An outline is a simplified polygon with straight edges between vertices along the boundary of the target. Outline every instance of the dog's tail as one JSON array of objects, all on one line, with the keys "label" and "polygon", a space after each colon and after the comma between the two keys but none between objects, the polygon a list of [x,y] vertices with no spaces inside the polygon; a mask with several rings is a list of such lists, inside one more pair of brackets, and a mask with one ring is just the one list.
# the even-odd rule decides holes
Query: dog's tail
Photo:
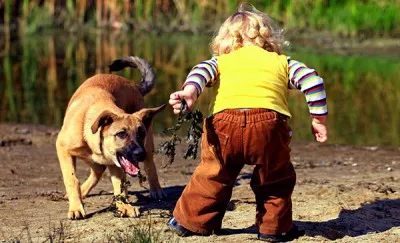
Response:
[{"label": "dog's tail", "polygon": [[110,72],[119,71],[127,67],[137,68],[141,73],[142,74],[142,78],[140,82],[137,86],[142,95],[144,95],[148,93],[154,86],[155,79],[155,75],[154,71],[152,67],[149,63],[142,59],[136,56],[127,56],[120,59],[114,60],[110,66],[109,64],[109,68]]}]

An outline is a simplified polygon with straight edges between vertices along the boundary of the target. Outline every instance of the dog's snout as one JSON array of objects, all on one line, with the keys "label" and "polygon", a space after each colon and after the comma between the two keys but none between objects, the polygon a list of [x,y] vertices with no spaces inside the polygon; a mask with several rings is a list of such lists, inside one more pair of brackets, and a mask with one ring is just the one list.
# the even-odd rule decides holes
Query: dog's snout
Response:
[{"label": "dog's snout", "polygon": [[135,148],[133,151],[133,155],[136,161],[142,161],[146,159],[146,154],[145,150],[139,147]]},{"label": "dog's snout", "polygon": [[121,154],[125,157],[130,161],[133,161],[140,162],[145,160],[147,156],[147,153],[143,147],[139,146],[136,144],[132,144],[126,148],[122,151],[121,150]]}]

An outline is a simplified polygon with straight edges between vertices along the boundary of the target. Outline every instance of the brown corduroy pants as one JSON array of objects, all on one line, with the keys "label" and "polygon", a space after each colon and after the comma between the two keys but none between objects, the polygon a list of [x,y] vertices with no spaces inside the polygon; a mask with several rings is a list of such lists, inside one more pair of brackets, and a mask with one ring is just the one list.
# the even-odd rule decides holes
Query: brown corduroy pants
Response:
[{"label": "brown corduroy pants", "polygon": [[204,123],[201,150],[201,162],[194,172],[177,203],[173,214],[179,224],[191,231],[202,234],[209,234],[221,228],[222,220],[232,193],[234,182],[245,164],[255,165],[250,184],[256,198],[256,225],[259,232],[265,234],[279,234],[289,231],[292,226],[292,209],[291,196],[296,180],[296,176],[293,166],[290,161],[290,150],[289,145],[291,138],[291,130],[284,117],[273,111],[262,109],[252,109],[248,110],[226,110],[206,119]]}]

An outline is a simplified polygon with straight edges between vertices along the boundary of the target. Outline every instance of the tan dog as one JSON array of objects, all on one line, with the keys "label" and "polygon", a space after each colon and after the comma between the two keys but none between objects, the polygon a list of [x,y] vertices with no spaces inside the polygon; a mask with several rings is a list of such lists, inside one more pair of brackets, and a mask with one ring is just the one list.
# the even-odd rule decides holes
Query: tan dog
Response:
[{"label": "tan dog", "polygon": [[[120,185],[125,182],[125,173],[135,177],[139,172],[138,162],[144,161],[144,166],[150,186],[150,196],[154,198],[161,198],[165,196],[160,186],[153,158],[154,143],[151,125],[153,116],[165,108],[165,105],[155,108],[145,109],[143,96],[153,88],[155,76],[151,66],[143,60],[137,57],[127,57],[114,61],[110,67],[110,71],[118,71],[128,66],[138,68],[143,76],[141,82],[136,85],[130,81],[120,76],[109,74],[100,74],[87,79],[76,91],[69,102],[66,112],[63,125],[56,142],[57,152],[69,201],[68,219],[77,219],[86,217],[82,199],[88,195],[90,191],[98,182],[107,167],[110,173],[115,196],[127,197],[127,189]],[[82,159],[92,169],[88,178],[81,186],[76,176],[76,158]],[[139,216],[138,208],[132,206],[126,202],[120,202],[116,204],[121,216]]]}]

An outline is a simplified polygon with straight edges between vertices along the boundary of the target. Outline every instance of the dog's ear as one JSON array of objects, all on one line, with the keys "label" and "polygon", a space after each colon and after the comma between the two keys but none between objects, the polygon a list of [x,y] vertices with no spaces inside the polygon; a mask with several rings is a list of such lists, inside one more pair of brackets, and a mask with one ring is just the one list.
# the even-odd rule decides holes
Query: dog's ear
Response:
[{"label": "dog's ear", "polygon": [[151,123],[154,116],[158,113],[165,109],[166,105],[166,104],[161,105],[161,106],[153,108],[145,108],[135,113],[143,122],[147,129],[149,127]]},{"label": "dog's ear", "polygon": [[91,128],[92,133],[95,134],[98,130],[100,127],[108,125],[112,123],[117,117],[117,115],[116,115],[110,111],[106,110],[101,113],[92,125]]}]

